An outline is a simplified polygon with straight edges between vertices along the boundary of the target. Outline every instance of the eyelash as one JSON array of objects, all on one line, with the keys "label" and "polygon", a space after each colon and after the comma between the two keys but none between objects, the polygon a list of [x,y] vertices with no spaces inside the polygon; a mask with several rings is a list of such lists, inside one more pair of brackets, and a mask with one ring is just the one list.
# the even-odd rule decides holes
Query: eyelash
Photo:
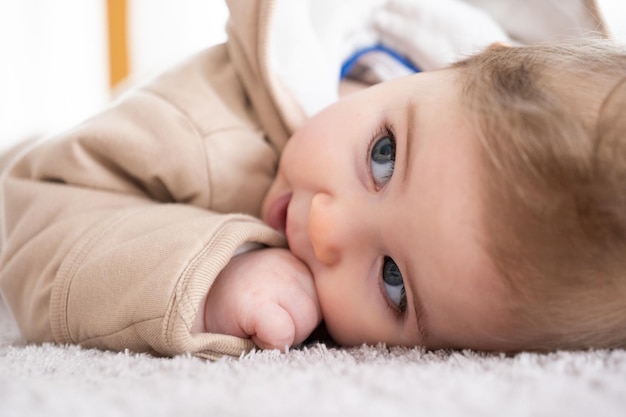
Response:
[{"label": "eyelash", "polygon": [[[386,294],[384,283],[382,279],[378,279],[378,284],[381,295],[385,302],[385,306],[391,311],[391,313],[395,315],[397,320],[401,320],[405,319],[408,310],[407,308],[401,309],[394,305]],[[406,292],[406,287],[403,287],[403,293],[406,298],[405,290]],[[382,266],[378,269],[382,271]],[[383,257],[383,263],[385,258]]]},{"label": "eyelash", "polygon": [[366,158],[365,164],[366,164],[369,176],[371,182],[373,187],[378,191],[380,189],[373,180],[373,175],[370,163],[370,157],[373,147],[379,139],[388,136],[394,143],[396,142],[394,130],[392,125],[388,122],[384,121],[381,126],[376,129],[370,139],[367,147]]}]

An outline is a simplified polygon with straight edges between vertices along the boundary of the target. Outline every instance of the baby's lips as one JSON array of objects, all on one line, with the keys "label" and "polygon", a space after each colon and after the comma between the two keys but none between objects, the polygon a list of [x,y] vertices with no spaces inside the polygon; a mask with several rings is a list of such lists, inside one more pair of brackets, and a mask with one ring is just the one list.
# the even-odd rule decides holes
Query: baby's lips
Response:
[{"label": "baby's lips", "polygon": [[287,210],[291,200],[292,194],[290,193],[286,193],[277,198],[271,205],[267,213],[267,222],[269,226],[285,235],[286,227]]}]

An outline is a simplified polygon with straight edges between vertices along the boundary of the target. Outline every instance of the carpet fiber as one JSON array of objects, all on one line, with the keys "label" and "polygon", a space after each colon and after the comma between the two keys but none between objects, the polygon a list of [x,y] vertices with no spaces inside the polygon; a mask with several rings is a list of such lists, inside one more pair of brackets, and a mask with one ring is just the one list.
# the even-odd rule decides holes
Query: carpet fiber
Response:
[{"label": "carpet fiber", "polygon": [[318,344],[284,354],[273,351],[256,351],[240,358],[209,362],[192,357],[158,358],[143,354],[106,352],[82,349],[76,346],[30,345],[23,342],[4,305],[0,302],[0,416],[134,416],[279,416],[283,415],[310,416],[541,416],[626,416],[626,350],[551,353],[549,354],[522,353],[512,357],[471,352],[427,352],[420,349],[387,348],[383,346],[337,349]]}]

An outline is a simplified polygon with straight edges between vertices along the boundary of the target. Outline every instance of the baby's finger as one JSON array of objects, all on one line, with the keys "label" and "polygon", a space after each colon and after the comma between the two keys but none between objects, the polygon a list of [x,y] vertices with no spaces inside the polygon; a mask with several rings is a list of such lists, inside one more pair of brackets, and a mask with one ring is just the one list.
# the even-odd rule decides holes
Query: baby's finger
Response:
[{"label": "baby's finger", "polygon": [[287,311],[294,325],[294,329],[293,344],[296,345],[303,342],[316,328],[322,319],[321,309],[316,298],[312,297],[304,291],[294,294],[289,294],[281,299],[280,305]]},{"label": "baby's finger", "polygon": [[293,345],[296,331],[294,323],[290,314],[283,308],[279,305],[273,302],[266,302],[259,307],[252,320],[250,336],[254,343],[263,349],[277,349],[284,351],[289,347]]}]

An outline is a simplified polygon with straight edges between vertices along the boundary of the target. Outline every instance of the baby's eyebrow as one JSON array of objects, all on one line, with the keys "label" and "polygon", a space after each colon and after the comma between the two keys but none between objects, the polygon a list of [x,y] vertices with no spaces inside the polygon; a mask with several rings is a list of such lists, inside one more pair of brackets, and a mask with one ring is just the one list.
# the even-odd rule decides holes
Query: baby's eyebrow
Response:
[{"label": "baby's eyebrow", "polygon": [[409,100],[409,101],[406,107],[406,139],[405,137],[406,145],[406,150],[404,156],[403,154],[404,162],[403,177],[402,182],[406,185],[410,177],[410,171],[412,166],[411,161],[411,151],[414,140],[415,129],[417,116],[417,104],[413,100]]},{"label": "baby's eyebrow", "polygon": [[[429,346],[429,332],[428,328],[426,311],[423,307],[422,301],[416,289],[415,290],[415,285],[410,285],[411,290],[413,302],[413,307],[416,320],[417,331],[420,339],[420,346]],[[409,281],[412,283],[415,281]]]},{"label": "baby's eyebrow", "polygon": [[[410,178],[410,173],[412,166],[412,146],[415,141],[415,134],[417,123],[417,118],[418,104],[413,100],[409,100],[406,107],[406,144],[404,157],[404,166],[402,184],[407,185]],[[416,319],[417,332],[420,339],[420,345],[427,346],[429,339],[429,334],[427,322],[427,317],[422,302],[416,289],[413,281],[409,280],[411,283],[410,287],[412,295],[414,312]]]}]

